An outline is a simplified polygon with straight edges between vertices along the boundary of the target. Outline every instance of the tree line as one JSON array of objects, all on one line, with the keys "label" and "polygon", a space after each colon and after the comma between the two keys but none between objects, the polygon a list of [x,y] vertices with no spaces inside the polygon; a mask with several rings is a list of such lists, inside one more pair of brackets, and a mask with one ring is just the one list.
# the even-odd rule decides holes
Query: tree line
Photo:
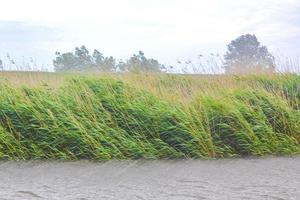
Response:
[{"label": "tree line", "polygon": [[[125,61],[117,61],[113,56],[106,57],[96,49],[91,54],[85,46],[76,47],[74,52],[70,52],[64,53],[56,52],[56,57],[53,62],[56,71],[87,71],[126,72],[136,72],[140,71],[153,72],[158,72],[167,71],[167,67],[152,58],[147,58],[144,53],[140,51]],[[257,72],[275,72],[275,60],[273,55],[268,50],[266,46],[261,45],[256,36],[249,34],[245,34],[231,41],[227,46],[227,51],[224,57],[223,66],[226,74],[233,74]]]},{"label": "tree line", "polygon": [[138,54],[135,54],[125,61],[121,60],[117,62],[115,58],[111,56],[106,57],[100,52],[96,48],[91,54],[85,46],[76,47],[74,52],[70,52],[64,53],[56,52],[56,57],[53,63],[56,71],[92,71],[115,72],[119,71],[126,72],[133,72],[144,71],[159,72],[163,71],[165,67],[156,60],[152,58],[147,58],[143,52],[139,50]]},{"label": "tree line", "polygon": [[[95,71],[104,72],[169,72],[167,71],[173,67],[167,67],[155,59],[146,57],[144,52],[140,51],[124,61],[122,60],[118,60],[111,56],[104,56],[99,50],[95,49],[91,52],[84,46],[74,48],[74,52],[67,52],[65,53],[55,52],[56,58],[52,61],[56,72],[80,71],[97,72]],[[275,60],[273,55],[268,50],[266,46],[260,44],[256,36],[251,34],[245,34],[231,41],[227,46],[227,51],[223,57],[222,66],[224,69],[226,74],[235,74],[246,73],[275,72]],[[3,63],[0,59],[0,70],[4,70]]]}]

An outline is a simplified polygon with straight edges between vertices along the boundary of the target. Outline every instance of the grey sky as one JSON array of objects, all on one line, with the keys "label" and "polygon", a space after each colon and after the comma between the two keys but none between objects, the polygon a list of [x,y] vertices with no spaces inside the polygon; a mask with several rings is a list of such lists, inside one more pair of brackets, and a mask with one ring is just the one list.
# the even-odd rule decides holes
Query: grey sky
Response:
[{"label": "grey sky", "polygon": [[5,56],[7,52],[18,59],[23,56],[28,57],[33,56],[39,63],[50,64],[55,51],[72,51],[75,46],[85,45],[90,49],[97,48],[106,55],[112,55],[118,58],[125,58],[141,49],[149,56],[156,58],[167,64],[174,64],[177,59],[183,59],[194,58],[197,54],[224,53],[227,43],[241,34],[250,33],[256,34],[261,42],[269,47],[271,51],[292,56],[300,54],[300,0],[255,0],[251,1],[229,0],[212,0],[208,1],[194,0],[118,0],[103,1],[89,0],[82,1],[52,0],[29,0],[25,1],[11,0],[9,1],[1,2],[0,21],[0,58]]}]

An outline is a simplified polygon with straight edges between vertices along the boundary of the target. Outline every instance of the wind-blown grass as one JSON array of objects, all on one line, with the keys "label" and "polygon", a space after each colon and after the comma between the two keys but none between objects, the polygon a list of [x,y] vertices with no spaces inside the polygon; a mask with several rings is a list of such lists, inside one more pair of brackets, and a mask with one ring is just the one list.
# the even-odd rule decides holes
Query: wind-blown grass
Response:
[{"label": "wind-blown grass", "polygon": [[14,85],[14,76],[3,74],[0,84],[0,159],[95,159],[99,160],[118,159],[128,159],[211,158],[239,156],[288,155],[300,153],[300,77],[295,75],[279,75],[270,77],[258,76],[193,76],[142,74],[92,76],[88,75],[74,75],[60,76],[59,83],[50,81],[55,80],[48,77],[46,82],[42,82],[44,74],[32,76],[39,78],[36,84],[27,84],[21,81]]}]

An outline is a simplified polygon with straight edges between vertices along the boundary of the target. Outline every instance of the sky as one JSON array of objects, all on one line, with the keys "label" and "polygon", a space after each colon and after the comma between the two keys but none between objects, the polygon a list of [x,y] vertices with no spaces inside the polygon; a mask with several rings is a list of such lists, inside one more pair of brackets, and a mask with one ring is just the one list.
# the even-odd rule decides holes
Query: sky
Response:
[{"label": "sky", "polygon": [[127,58],[142,49],[147,57],[152,57],[168,65],[173,65],[178,60],[185,60],[194,58],[200,54],[204,55],[212,53],[223,54],[226,50],[226,45],[232,40],[243,34],[250,33],[256,35],[261,43],[266,46],[275,54],[283,54],[289,56],[300,56],[300,0],[254,0],[250,1],[232,0],[211,0],[207,1],[197,0],[83,0],[72,0],[11,0],[1,1],[0,20],[0,59],[5,60],[7,53],[20,62],[28,62],[31,58],[40,65],[50,67],[56,51],[64,52],[73,51],[76,46],[84,45],[91,51],[96,48],[105,55],[123,59]]}]

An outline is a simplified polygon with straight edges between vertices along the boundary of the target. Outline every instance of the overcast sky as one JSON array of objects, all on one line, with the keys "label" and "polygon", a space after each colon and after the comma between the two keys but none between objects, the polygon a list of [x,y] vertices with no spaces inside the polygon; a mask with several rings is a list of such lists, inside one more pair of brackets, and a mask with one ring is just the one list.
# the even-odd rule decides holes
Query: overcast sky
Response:
[{"label": "overcast sky", "polygon": [[39,63],[50,64],[55,51],[72,51],[75,46],[86,45],[90,50],[97,48],[106,55],[112,55],[118,58],[125,58],[142,49],[147,56],[156,58],[167,64],[173,64],[178,60],[192,58],[199,54],[224,53],[227,44],[233,39],[242,34],[249,33],[256,34],[261,43],[267,45],[271,51],[283,53],[287,55],[300,55],[300,0],[254,0],[250,1],[232,0],[210,0],[206,1],[196,0],[83,0],[78,1],[74,0],[9,0],[1,1],[0,20],[0,58],[8,53],[17,58],[33,56]]}]

